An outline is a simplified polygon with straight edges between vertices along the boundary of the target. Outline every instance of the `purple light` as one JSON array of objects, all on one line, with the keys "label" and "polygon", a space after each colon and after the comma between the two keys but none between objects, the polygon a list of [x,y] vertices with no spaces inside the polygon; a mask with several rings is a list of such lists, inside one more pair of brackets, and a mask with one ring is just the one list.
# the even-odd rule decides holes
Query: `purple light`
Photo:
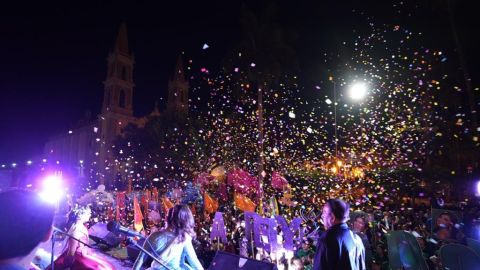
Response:
[{"label": "purple light", "polygon": [[40,196],[46,201],[53,204],[53,203],[57,203],[63,195],[64,194],[64,190],[61,176],[59,175],[53,174],[55,175],[50,175],[44,178],[42,184],[40,192]]},{"label": "purple light", "polygon": [[480,196],[480,179],[478,182],[477,180],[476,189],[477,196]]}]

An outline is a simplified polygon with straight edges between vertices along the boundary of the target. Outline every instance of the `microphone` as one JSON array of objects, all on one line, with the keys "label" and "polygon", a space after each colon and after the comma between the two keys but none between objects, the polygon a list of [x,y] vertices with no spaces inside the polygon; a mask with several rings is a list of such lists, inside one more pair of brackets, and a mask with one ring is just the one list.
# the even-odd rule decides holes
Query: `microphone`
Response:
[{"label": "microphone", "polygon": [[107,230],[115,234],[122,233],[128,236],[133,236],[141,238],[145,238],[143,235],[135,231],[128,228],[122,226],[118,223],[114,221],[110,221],[107,225]]}]

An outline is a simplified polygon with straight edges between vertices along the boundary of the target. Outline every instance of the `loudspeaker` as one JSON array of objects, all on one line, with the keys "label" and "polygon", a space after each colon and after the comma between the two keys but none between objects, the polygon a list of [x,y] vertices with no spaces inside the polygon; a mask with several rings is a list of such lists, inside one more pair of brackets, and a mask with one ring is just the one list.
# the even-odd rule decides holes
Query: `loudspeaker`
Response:
[{"label": "loudspeaker", "polygon": [[[140,250],[136,247],[133,245],[128,245],[127,248],[127,253],[129,260],[134,261],[135,261],[138,256],[140,252]],[[138,245],[143,246],[145,239],[138,239],[140,240],[136,241]]]},{"label": "loudspeaker", "polygon": [[111,232],[110,233],[107,229],[106,224],[102,223],[98,223],[94,225],[89,229],[89,237],[98,244],[107,245],[105,246],[111,247],[115,247],[119,245],[121,241],[121,239]]},{"label": "loudspeaker", "polygon": [[211,270],[226,270],[224,269],[233,270],[277,270],[276,265],[271,263],[251,259],[233,254],[220,251],[217,252],[213,260],[208,269]]}]

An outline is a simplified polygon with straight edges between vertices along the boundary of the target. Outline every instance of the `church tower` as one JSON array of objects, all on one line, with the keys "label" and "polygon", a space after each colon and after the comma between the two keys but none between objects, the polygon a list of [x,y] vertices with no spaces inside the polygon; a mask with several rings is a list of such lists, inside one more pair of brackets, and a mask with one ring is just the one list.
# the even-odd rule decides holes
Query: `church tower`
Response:
[{"label": "church tower", "polygon": [[172,78],[168,84],[168,91],[167,110],[168,114],[172,116],[175,121],[181,122],[185,120],[188,114],[188,98],[189,84],[185,77],[183,65],[183,60],[181,55],[177,58],[177,62],[174,74]]},{"label": "church tower", "polygon": [[[102,110],[99,118],[101,138],[100,157],[100,171],[104,171],[106,166],[108,166],[108,162],[113,156],[111,152],[111,148],[116,137],[121,134],[123,129],[130,123],[135,123],[135,119],[133,116],[133,88],[134,90],[133,76],[134,56],[129,52],[126,25],[123,23],[120,27],[113,51],[109,53],[107,60],[107,74],[104,83],[104,96]],[[105,175],[105,180],[109,178]]]},{"label": "church tower", "polygon": [[112,112],[120,115],[131,116],[133,115],[132,104],[133,90],[134,86],[133,79],[133,70],[134,60],[133,56],[129,53],[127,35],[126,25],[122,23],[116,41],[114,51],[110,53],[107,59],[108,63],[106,80],[104,82],[104,98],[102,110],[102,113]]},{"label": "church tower", "polygon": [[111,144],[113,140],[117,135],[121,134],[122,130],[127,124],[136,121],[133,117],[133,107],[132,107],[134,83],[133,82],[133,72],[134,58],[130,53],[128,47],[127,32],[126,25],[122,24],[118,34],[113,52],[110,53],[107,59],[107,75],[104,84],[104,97],[101,116],[102,126],[102,134],[106,143]]}]

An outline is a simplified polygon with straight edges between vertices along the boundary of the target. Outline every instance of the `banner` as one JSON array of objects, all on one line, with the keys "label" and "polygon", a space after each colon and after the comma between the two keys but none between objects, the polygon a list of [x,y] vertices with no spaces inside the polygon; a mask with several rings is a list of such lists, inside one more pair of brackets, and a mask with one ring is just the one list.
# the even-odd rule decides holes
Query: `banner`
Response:
[{"label": "banner", "polygon": [[213,242],[216,238],[217,239],[223,243],[227,243],[226,230],[222,212],[216,212],[213,220],[212,229],[210,234],[210,238]]}]

